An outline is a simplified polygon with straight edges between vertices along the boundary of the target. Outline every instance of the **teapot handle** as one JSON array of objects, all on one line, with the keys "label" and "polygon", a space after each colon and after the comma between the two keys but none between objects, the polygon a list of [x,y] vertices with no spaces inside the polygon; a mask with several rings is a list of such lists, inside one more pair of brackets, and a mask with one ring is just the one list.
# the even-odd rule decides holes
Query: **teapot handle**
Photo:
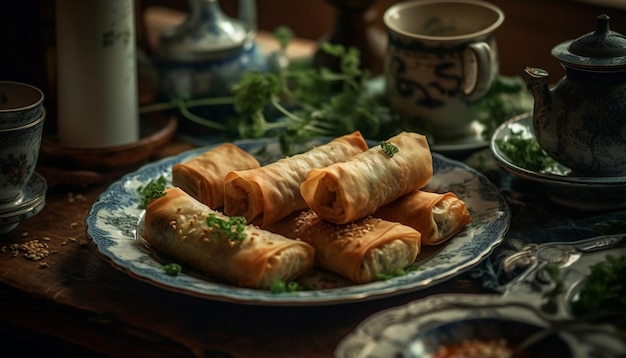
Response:
[{"label": "teapot handle", "polygon": [[252,40],[256,34],[257,30],[257,15],[256,0],[239,0],[238,9],[238,15],[239,19],[243,22],[247,30],[248,34],[248,40]]},{"label": "teapot handle", "polygon": [[493,63],[492,58],[492,49],[486,42],[476,42],[469,45],[464,54],[464,62],[465,70],[468,74],[474,68],[475,71],[474,76],[467,76],[463,87],[463,91],[467,100],[476,100],[483,96],[489,89],[494,79],[494,73],[498,72],[493,70],[493,66],[497,66],[497,63]]}]

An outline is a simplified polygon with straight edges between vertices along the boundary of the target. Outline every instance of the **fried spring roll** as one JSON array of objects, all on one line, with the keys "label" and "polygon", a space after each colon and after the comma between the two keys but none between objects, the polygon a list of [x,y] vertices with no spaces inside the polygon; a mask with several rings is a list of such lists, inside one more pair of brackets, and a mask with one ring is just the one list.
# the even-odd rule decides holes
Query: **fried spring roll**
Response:
[{"label": "fried spring roll", "polygon": [[241,287],[267,289],[274,280],[290,281],[309,271],[313,267],[314,250],[310,245],[298,240],[289,239],[281,235],[260,229],[251,225],[244,226],[244,240],[233,240],[223,229],[208,225],[207,218],[211,213],[223,220],[229,220],[229,218],[201,203],[179,188],[169,188],[163,197],[154,199],[147,205],[142,236],[151,247],[183,263],[187,264],[209,275]]},{"label": "fried spring roll", "polygon": [[386,221],[378,218],[368,217],[346,225],[338,225],[321,219],[311,210],[306,210],[293,214],[268,228],[273,231],[289,237],[296,237],[312,245],[315,249],[315,265],[319,267],[336,273],[357,283],[367,283],[379,279],[379,275],[392,274],[395,270],[407,267],[414,262],[421,249],[421,233],[410,227],[394,222]]},{"label": "fried spring roll", "polygon": [[438,245],[448,240],[462,230],[472,222],[472,217],[464,201],[459,198],[453,192],[441,193],[434,193],[421,190],[417,190],[399,198],[377,210],[372,216],[391,221],[395,221],[411,227],[422,233],[422,245]]},{"label": "fried spring roll", "polygon": [[172,184],[180,188],[201,202],[214,209],[221,208],[224,204],[224,180],[228,172],[235,170],[241,170],[255,168],[261,166],[255,157],[231,143],[225,143],[212,148],[196,157],[190,159],[182,163],[177,164],[172,167]]},{"label": "fried spring roll", "polygon": [[432,157],[426,137],[420,134],[409,132],[403,132],[387,140],[399,150],[392,154],[387,153],[381,146],[376,146],[343,162],[330,165],[324,168],[314,169],[310,171],[306,179],[301,186],[301,193],[308,206],[324,219],[341,225],[372,214],[380,207],[411,191],[421,188],[428,183],[433,174]]},{"label": "fried spring roll", "polygon": [[306,176],[311,169],[324,167],[330,164],[346,160],[361,152],[367,150],[368,146],[359,131],[351,134],[336,138],[328,143],[314,148],[306,152],[282,159],[259,168],[240,171],[233,171],[227,174],[225,181],[225,197],[224,212],[228,215],[245,217],[250,223],[265,226],[272,224],[286,217],[292,213],[308,207],[300,193],[300,184],[305,180]]}]

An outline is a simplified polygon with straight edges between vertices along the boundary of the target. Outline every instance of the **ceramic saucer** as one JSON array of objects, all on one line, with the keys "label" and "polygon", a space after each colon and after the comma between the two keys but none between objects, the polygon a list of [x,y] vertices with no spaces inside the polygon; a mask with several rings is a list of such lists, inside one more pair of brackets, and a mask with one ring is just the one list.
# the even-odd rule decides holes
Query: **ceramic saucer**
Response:
[{"label": "ceramic saucer", "polygon": [[488,147],[489,141],[484,138],[483,131],[485,130],[485,126],[478,121],[474,121],[471,126],[471,134],[462,138],[457,138],[453,140],[447,140],[433,141],[430,145],[431,150],[451,158],[463,158],[480,149]]},{"label": "ceramic saucer", "polygon": [[529,139],[535,139],[532,127],[532,114],[527,113],[512,118],[497,128],[490,142],[490,150],[498,164],[506,171],[514,176],[539,185],[545,192],[551,201],[566,207],[587,211],[613,210],[626,208],[626,176],[596,177],[573,176],[570,169],[562,165],[558,164],[548,168],[543,172],[534,171],[512,162],[508,156],[502,151],[498,143],[502,141],[506,141],[513,137],[519,137]]},{"label": "ceramic saucer", "polygon": [[0,234],[4,234],[11,231],[17,227],[19,223],[39,213],[45,206],[45,197],[47,189],[47,181],[35,171],[30,179],[22,193],[15,201],[0,205]]}]

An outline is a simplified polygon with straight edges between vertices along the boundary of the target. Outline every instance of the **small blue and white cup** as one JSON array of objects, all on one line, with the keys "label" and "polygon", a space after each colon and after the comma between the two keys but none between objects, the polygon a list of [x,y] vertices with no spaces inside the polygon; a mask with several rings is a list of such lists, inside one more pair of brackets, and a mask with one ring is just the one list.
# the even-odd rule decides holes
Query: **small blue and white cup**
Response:
[{"label": "small blue and white cup", "polygon": [[0,129],[0,205],[4,205],[19,200],[23,191],[34,172],[39,156],[46,114],[45,108],[42,107],[41,114],[37,119],[19,127],[7,128]]},{"label": "small blue and white cup", "polygon": [[383,17],[388,37],[384,68],[386,92],[390,108],[402,118],[404,129],[429,134],[434,140],[461,138],[471,135],[472,124],[478,117],[476,102],[484,96],[499,73],[499,59],[494,33],[504,21],[504,13],[493,4],[478,0],[413,0],[397,3],[386,10]]},{"label": "small blue and white cup", "polygon": [[29,84],[12,81],[0,81],[0,129],[7,129],[19,127],[26,125],[39,119],[43,110],[45,96],[43,92],[38,88]]}]

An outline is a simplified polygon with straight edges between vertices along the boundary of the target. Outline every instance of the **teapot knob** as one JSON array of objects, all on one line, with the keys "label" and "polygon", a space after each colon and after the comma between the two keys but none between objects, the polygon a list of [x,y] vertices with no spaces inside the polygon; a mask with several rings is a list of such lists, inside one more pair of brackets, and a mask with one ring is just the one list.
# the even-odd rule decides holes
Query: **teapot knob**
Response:
[{"label": "teapot knob", "polygon": [[610,30],[609,25],[609,16],[603,14],[597,17],[596,28],[594,32],[581,37],[572,42],[569,47],[569,51],[574,54],[580,56],[592,58],[609,58],[626,56],[626,38]]}]

